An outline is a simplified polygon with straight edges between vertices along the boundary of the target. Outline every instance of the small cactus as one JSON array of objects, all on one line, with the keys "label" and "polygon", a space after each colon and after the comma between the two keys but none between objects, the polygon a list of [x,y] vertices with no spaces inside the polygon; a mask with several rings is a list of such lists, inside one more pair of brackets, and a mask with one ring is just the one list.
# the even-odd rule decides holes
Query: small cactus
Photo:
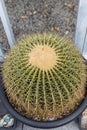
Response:
[{"label": "small cactus", "polygon": [[86,67],[85,62],[81,55],[74,45],[68,40],[58,35],[45,33],[43,34],[39,34],[28,36],[25,37],[21,39],[7,55],[5,60],[3,64],[3,78],[4,88],[9,101],[17,111],[21,113],[22,115],[35,120],[39,120],[46,121],[48,120],[61,118],[66,115],[69,114],[76,109],[83,99],[85,94],[86,72]]}]

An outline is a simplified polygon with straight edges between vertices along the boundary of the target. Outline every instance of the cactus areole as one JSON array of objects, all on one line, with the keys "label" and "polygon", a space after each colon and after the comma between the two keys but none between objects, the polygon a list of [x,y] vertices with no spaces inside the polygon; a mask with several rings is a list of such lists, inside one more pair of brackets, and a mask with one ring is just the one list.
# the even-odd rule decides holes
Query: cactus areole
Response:
[{"label": "cactus areole", "polygon": [[3,76],[4,89],[9,101],[17,112],[21,113],[21,115],[35,121],[40,121],[44,122],[49,121],[49,122],[64,118],[65,117],[70,114],[79,107],[79,106],[82,102],[86,93],[86,67],[85,62],[81,55],[72,42],[63,37],[60,36],[56,34],[49,34],[45,33],[43,34],[37,34],[29,36],[27,36],[21,39],[11,50],[6,56],[6,58],[3,64],[3,68],[2,72]]}]

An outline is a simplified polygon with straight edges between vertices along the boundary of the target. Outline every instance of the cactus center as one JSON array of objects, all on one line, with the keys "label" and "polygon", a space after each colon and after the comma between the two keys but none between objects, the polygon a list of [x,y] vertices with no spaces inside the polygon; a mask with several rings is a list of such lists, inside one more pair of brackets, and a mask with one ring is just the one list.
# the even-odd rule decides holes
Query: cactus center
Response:
[{"label": "cactus center", "polygon": [[55,50],[49,46],[47,45],[38,45],[34,47],[29,54],[29,64],[34,65],[32,66],[38,67],[43,70],[47,70],[52,69],[55,65],[57,60],[57,56]]}]

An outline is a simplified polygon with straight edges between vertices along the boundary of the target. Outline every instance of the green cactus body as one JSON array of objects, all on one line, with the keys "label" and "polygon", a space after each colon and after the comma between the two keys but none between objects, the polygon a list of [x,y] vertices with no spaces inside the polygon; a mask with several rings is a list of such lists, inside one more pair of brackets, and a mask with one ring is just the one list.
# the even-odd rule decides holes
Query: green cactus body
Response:
[{"label": "green cactus body", "polygon": [[43,33],[45,34],[38,34],[24,37],[24,38],[17,43],[14,47],[7,55],[4,63],[3,64],[3,80],[4,86],[9,102],[13,105],[15,109],[23,115],[27,117],[32,118],[35,120],[39,120],[46,121],[52,118],[53,120],[60,118],[69,114],[79,105],[84,97],[85,93],[86,73],[86,69],[85,62],[79,52],[71,41],[67,40],[66,39],[59,36],[60,35],[49,34]]}]

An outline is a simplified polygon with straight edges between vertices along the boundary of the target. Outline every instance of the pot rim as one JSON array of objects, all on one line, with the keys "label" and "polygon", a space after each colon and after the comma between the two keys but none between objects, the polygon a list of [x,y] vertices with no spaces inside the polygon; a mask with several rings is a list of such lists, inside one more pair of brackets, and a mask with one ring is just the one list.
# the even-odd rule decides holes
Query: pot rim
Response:
[{"label": "pot rim", "polygon": [[2,79],[0,76],[0,97],[2,101],[4,106],[5,106],[9,113],[17,119],[24,123],[24,124],[28,125],[32,127],[39,128],[47,129],[48,128],[54,128],[59,127],[68,123],[77,118],[84,110],[87,106],[87,97],[86,95],[79,107],[74,111],[70,114],[68,115],[63,118],[57,120],[49,121],[38,121],[31,119],[28,118],[23,116],[15,110],[14,109],[11,105],[6,97],[3,87]]}]

